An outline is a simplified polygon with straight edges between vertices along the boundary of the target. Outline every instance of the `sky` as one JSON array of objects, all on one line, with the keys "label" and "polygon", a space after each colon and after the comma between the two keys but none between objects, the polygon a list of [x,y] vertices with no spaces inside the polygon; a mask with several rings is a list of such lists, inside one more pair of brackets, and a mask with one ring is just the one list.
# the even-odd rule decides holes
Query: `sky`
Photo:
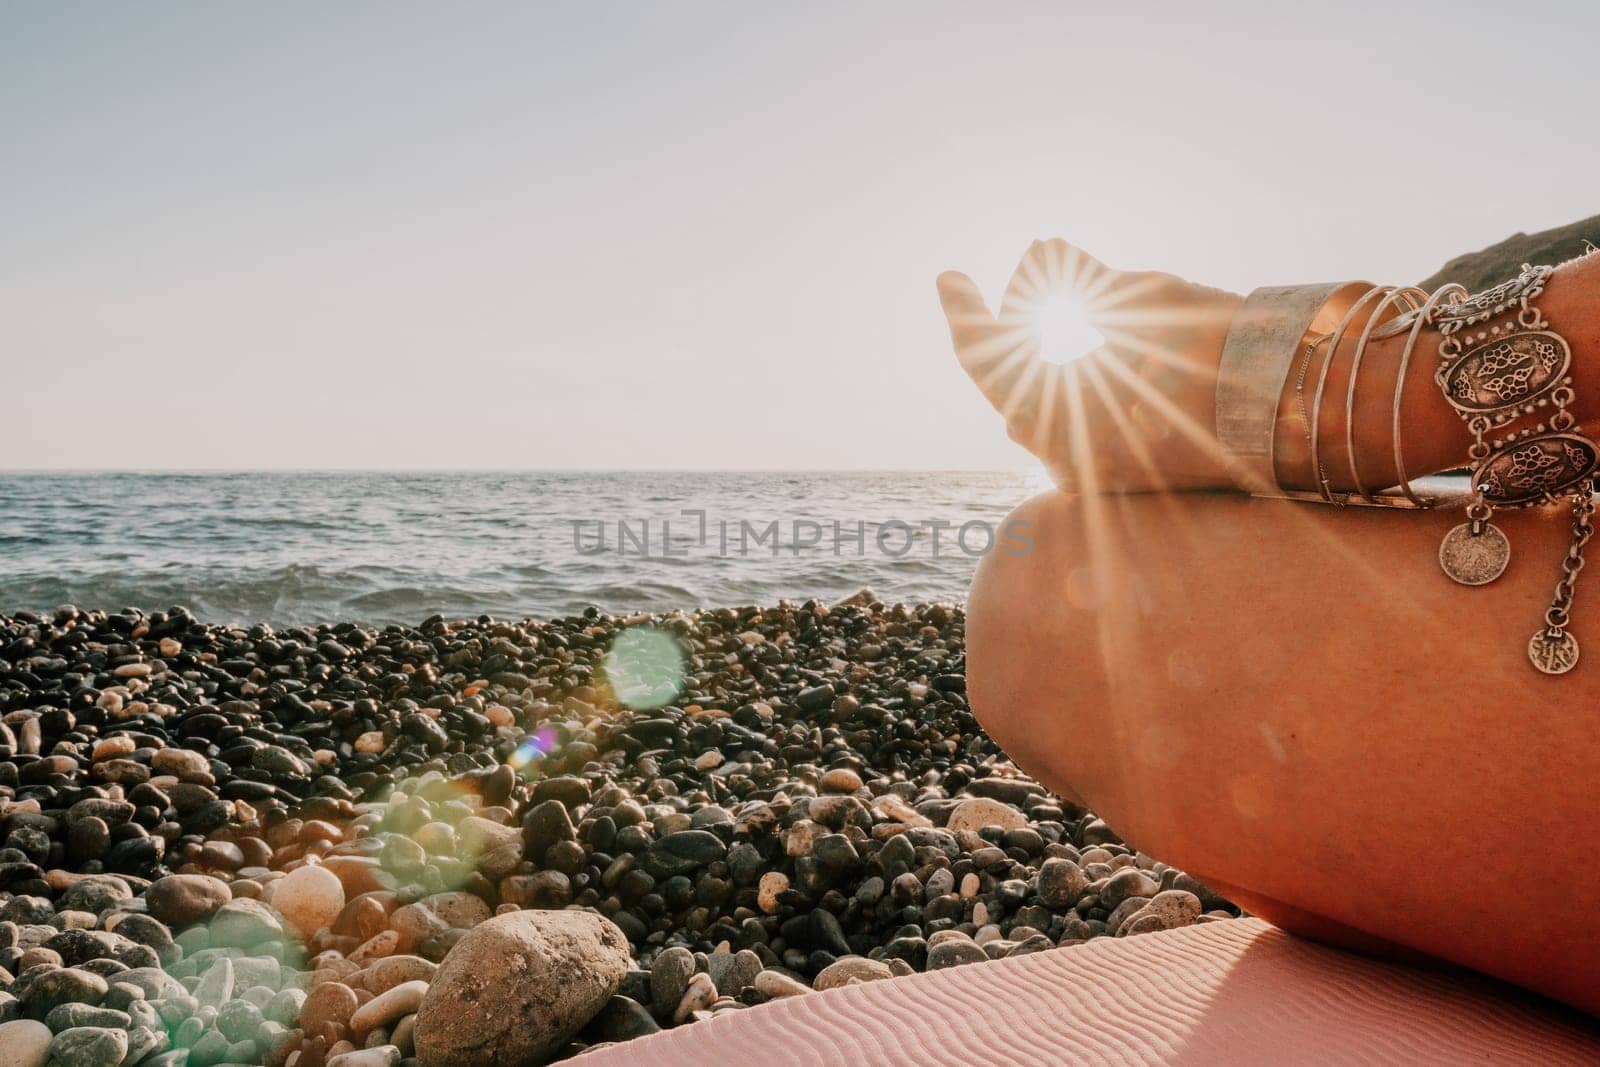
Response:
[{"label": "sky", "polygon": [[1033,238],[1062,235],[1118,267],[1163,269],[1227,288],[1354,277],[1414,281],[1460,252],[1600,212],[1600,139],[1594,136],[1600,5],[1562,4],[1002,3],[473,3],[84,4],[11,2],[0,5],[0,469],[523,468],[998,468],[1026,463],[951,356],[933,285],[941,269],[965,269],[994,297]]}]

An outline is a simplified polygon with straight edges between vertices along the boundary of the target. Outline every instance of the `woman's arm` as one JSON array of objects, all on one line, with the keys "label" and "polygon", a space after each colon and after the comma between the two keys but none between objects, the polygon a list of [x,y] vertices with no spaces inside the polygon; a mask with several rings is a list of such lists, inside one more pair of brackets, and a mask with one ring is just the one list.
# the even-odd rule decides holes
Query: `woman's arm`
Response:
[{"label": "woman's arm", "polygon": [[[940,277],[940,292],[961,363],[1005,419],[1012,437],[1040,458],[1063,488],[1105,492],[1229,489],[1235,484],[1215,438],[1215,388],[1223,342],[1241,297],[1162,274],[1115,271],[1060,240],[1038,242],[1024,255],[997,314],[991,314],[970,278],[951,272]],[[1572,348],[1576,419],[1600,429],[1600,255],[1561,264],[1537,302],[1546,317]],[[1402,409],[1402,446],[1410,478],[1465,463],[1471,436],[1434,384],[1440,335],[1428,329],[1419,336],[1407,370]],[[1371,341],[1362,362],[1355,403],[1356,463],[1369,489],[1397,483],[1392,427],[1395,378],[1407,335]],[[1106,346],[1074,362],[1058,365],[1040,362],[1028,307],[1040,290],[1065,278],[1093,293],[1094,319],[1108,340]],[[1348,332],[1330,366],[1320,424],[1322,462],[1336,491],[1352,489],[1345,443],[1344,399],[1362,321]],[[1304,428],[1294,407],[1295,364],[1279,410],[1279,478],[1287,488],[1314,489]],[[1314,361],[1306,404],[1319,369]]]}]

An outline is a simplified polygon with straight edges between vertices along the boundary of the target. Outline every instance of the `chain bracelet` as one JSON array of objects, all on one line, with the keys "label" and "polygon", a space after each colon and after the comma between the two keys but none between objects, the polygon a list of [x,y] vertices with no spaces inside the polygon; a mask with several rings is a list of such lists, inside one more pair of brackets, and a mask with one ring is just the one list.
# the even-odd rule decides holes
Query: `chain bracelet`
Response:
[{"label": "chain bracelet", "polygon": [[[1541,293],[1554,267],[1525,265],[1517,277],[1480,294],[1438,306],[1430,321],[1440,332],[1440,365],[1434,377],[1446,400],[1467,425],[1473,439],[1468,455],[1473,470],[1467,520],[1448,532],[1440,546],[1440,564],[1448,576],[1465,585],[1480,585],[1497,579],[1509,563],[1510,543],[1490,520],[1496,507],[1530,507],[1570,496],[1574,513],[1572,542],[1543,627],[1530,638],[1527,653],[1535,669],[1556,675],[1572,669],[1578,658],[1578,640],[1568,631],[1575,582],[1584,562],[1582,551],[1592,535],[1594,476],[1600,461],[1600,446],[1580,431],[1570,406],[1576,398],[1570,374],[1573,363],[1570,346],[1550,325],[1533,302]],[[1548,419],[1491,441],[1487,435],[1542,410],[1554,409]]]}]

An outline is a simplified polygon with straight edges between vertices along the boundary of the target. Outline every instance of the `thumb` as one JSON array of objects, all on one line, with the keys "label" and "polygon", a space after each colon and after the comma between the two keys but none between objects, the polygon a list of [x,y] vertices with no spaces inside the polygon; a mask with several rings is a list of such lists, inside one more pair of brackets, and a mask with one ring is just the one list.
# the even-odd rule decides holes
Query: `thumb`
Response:
[{"label": "thumb", "polygon": [[938,276],[937,285],[941,304],[949,326],[952,343],[959,361],[969,374],[993,362],[1000,353],[993,352],[997,323],[977,286],[969,276],[957,271],[947,271]]}]

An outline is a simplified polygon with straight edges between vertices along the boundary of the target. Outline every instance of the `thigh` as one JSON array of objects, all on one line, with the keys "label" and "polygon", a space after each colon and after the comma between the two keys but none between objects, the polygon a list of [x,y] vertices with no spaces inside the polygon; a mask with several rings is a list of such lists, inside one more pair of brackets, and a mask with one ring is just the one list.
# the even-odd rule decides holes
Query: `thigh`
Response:
[{"label": "thigh", "polygon": [[1527,662],[1524,646],[1541,621],[1566,547],[1570,519],[1559,512],[1513,514],[1501,521],[1513,545],[1513,563],[1498,583],[1470,590],[1445,579],[1437,564],[1437,542],[1458,514],[1373,512],[1216,496],[1073,498],[1055,494],[1029,501],[1012,518],[1030,523],[1031,552],[988,556],[974,582],[968,617],[969,689],[984,726],[1032,774],[1097,811],[1133,845],[1229,890],[1265,917],[1312,932],[1343,929],[1471,966],[1600,1013],[1600,889],[1588,872],[1600,835],[1600,576],[1578,589],[1575,634],[1590,641],[1590,658],[1565,677],[1540,676]]}]

